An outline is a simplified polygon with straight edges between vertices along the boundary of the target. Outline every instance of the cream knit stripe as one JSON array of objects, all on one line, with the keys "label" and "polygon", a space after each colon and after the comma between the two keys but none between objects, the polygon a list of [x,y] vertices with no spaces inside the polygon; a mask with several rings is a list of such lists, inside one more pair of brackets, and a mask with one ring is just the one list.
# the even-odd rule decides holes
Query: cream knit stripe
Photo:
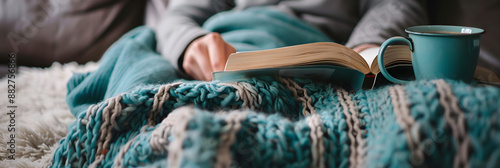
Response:
[{"label": "cream knit stripe", "polygon": [[169,144],[168,149],[169,154],[168,155],[168,160],[169,166],[167,167],[179,167],[180,165],[181,158],[182,152],[182,145],[186,136],[185,134],[187,126],[189,122],[189,121],[195,114],[194,108],[191,106],[187,107],[182,107],[178,108],[171,113],[170,115],[175,115],[174,119],[175,118],[177,118],[176,122],[172,129],[172,136],[175,136],[174,137],[173,141]]},{"label": "cream knit stripe", "polygon": [[114,109],[115,102],[114,98],[111,98],[106,100],[107,104],[108,103],[106,107],[103,108],[101,120],[102,122],[99,131],[99,139],[97,143],[97,150],[96,157],[100,155],[102,150],[103,150],[104,139],[106,138],[106,134],[108,134],[109,133],[105,131],[108,124],[110,124],[110,122],[106,119],[108,118],[112,115],[108,114],[110,113],[110,107],[112,111],[113,107]]},{"label": "cream knit stripe", "polygon": [[160,125],[155,128],[151,134],[151,138],[149,142],[152,149],[157,152],[161,152],[168,151],[168,147],[169,141],[168,143],[168,138],[171,134],[172,129],[176,123],[179,117],[178,113],[173,114],[173,113],[169,115],[160,123]]},{"label": "cream knit stripe", "polygon": [[389,93],[392,102],[394,114],[396,116],[396,120],[403,130],[406,138],[407,143],[411,153],[410,158],[410,162],[415,166],[419,165],[423,163],[423,154],[421,150],[419,150],[419,136],[415,137],[412,136],[412,128],[416,121],[411,117],[408,105],[406,99],[406,94],[403,87],[399,85],[397,85],[389,88]]},{"label": "cream knit stripe", "polygon": [[302,112],[303,116],[306,116],[310,114],[310,113],[311,112],[307,111],[307,107],[306,103],[303,98],[300,98],[298,94],[298,92],[295,87],[292,86],[289,80],[285,78],[279,77],[278,79],[283,83],[284,83],[287,88],[291,91],[295,98],[301,102],[302,102],[303,108]]},{"label": "cream knit stripe", "polygon": [[278,77],[279,80],[283,83],[284,83],[287,88],[291,91],[293,95],[297,97],[296,95],[298,95],[297,90],[293,87],[291,85],[289,81],[290,80],[286,80],[288,79],[282,77]]},{"label": "cream knit stripe", "polygon": [[[154,151],[159,152],[168,151],[168,137],[170,136],[172,128],[180,118],[181,114],[173,112],[169,115],[162,121],[158,127],[154,129],[151,135],[150,143],[151,147]],[[114,161],[114,166],[117,167],[122,167],[121,162],[122,164],[123,157],[126,153],[130,147],[131,145],[139,135],[138,135],[129,141],[121,148]]]},{"label": "cream knit stripe", "polygon": [[403,86],[398,85],[394,87],[398,95],[398,98],[400,106],[400,110],[403,115],[402,116],[402,120],[406,122],[408,125],[410,134],[413,139],[412,141],[413,141],[415,145],[416,153],[415,157],[418,157],[413,161],[418,161],[417,163],[423,162],[423,149],[421,149],[421,145],[419,131],[419,125],[411,115],[407,97]]},{"label": "cream knit stripe", "polygon": [[93,104],[91,105],[87,108],[87,109],[85,117],[82,120],[81,118],[81,123],[85,125],[87,130],[88,129],[89,129],[90,124],[89,126],[88,124],[91,119],[90,116],[97,111],[98,107],[97,105]]},{"label": "cream knit stripe", "polygon": [[260,108],[260,106],[262,103],[262,98],[258,93],[256,90],[256,88],[249,83],[245,82],[239,82],[238,84],[242,86],[245,90],[249,92],[249,93],[252,97],[251,101],[253,99],[252,104],[257,107],[255,108]]},{"label": "cream knit stripe", "polygon": [[220,83],[217,85],[225,86],[229,86],[235,88],[237,92],[238,96],[239,99],[243,101],[242,106],[244,108],[256,109],[255,105],[254,104],[254,97],[257,97],[251,94],[257,94],[257,92],[250,87],[245,87],[245,85],[241,84],[244,82],[237,83],[239,82],[235,82],[233,83]]},{"label": "cream knit stripe", "polygon": [[89,166],[89,168],[94,168],[98,167],[104,158],[106,156],[102,155],[98,155],[95,159],[94,162],[92,162]]},{"label": "cream knit stripe", "polygon": [[302,95],[301,99],[305,104],[308,109],[310,114],[315,114],[317,113],[313,105],[312,104],[312,100],[308,95],[307,90],[301,87],[295,82],[291,79],[288,79],[293,86],[298,90],[302,92],[303,96]]},{"label": "cream knit stripe", "polygon": [[[254,98],[257,97],[258,93],[255,91],[253,87],[245,87],[248,85],[243,85],[246,83],[242,82],[238,82],[237,84],[241,90],[242,91],[238,90],[243,98],[244,96],[245,98],[242,105],[244,105],[241,107],[253,109],[255,110],[256,108]],[[256,94],[257,95],[252,95],[252,94]],[[260,103],[258,106],[260,107]]]},{"label": "cream knit stripe", "polygon": [[313,114],[306,118],[306,122],[310,128],[310,135],[312,146],[311,144],[312,162],[311,168],[312,167],[324,168],[324,152],[325,148],[324,146],[323,135],[321,119],[318,114]]},{"label": "cream knit stripe", "polygon": [[[95,118],[90,116],[94,115],[95,115],[95,114],[99,108],[99,106],[94,104],[88,107],[87,111],[86,115],[84,119],[82,119],[82,123],[85,124],[85,129],[88,130],[92,130],[91,125],[92,127],[92,125],[88,123],[92,123],[92,120],[96,119]],[[97,158],[97,155],[96,155],[93,157]],[[96,154],[100,153],[96,151]],[[81,148],[81,145],[80,146]]]},{"label": "cream knit stripe", "polygon": [[111,109],[111,114],[108,114],[108,118],[105,118],[105,120],[109,120],[106,122],[110,123],[107,127],[105,132],[107,133],[105,140],[104,139],[103,149],[108,149],[111,141],[112,137],[111,129],[116,126],[116,120],[115,122],[116,117],[121,115],[122,107],[121,103],[120,102],[124,94],[123,94],[116,96],[114,102],[114,108]]},{"label": "cream knit stripe", "polygon": [[414,149],[413,137],[412,139],[409,131],[409,127],[408,123],[404,122],[407,121],[403,119],[403,115],[401,111],[401,107],[399,99],[399,95],[396,90],[394,86],[387,89],[389,90],[389,94],[391,98],[391,100],[393,107],[393,111],[396,118],[397,123],[400,125],[403,130],[409,147],[411,152],[413,153]]},{"label": "cream knit stripe", "polygon": [[[125,94],[124,92],[116,97],[115,104],[115,108],[113,109],[113,113],[111,115],[110,121],[111,125],[107,128],[110,129],[117,126],[116,120],[117,116],[118,118],[121,114],[123,106],[122,108],[120,101]],[[107,145],[106,143],[105,146],[109,145],[109,141]]]},{"label": "cream knit stripe", "polygon": [[407,98],[406,93],[403,86],[399,85],[395,85],[394,88],[398,96],[397,95],[400,107],[399,105],[403,117],[402,119],[407,123],[410,125],[416,124],[416,122],[412,116],[411,116]]},{"label": "cream knit stripe", "polygon": [[[91,117],[91,116],[95,114],[99,108],[99,106],[94,104],[88,107],[87,111],[86,115],[84,119],[83,118],[81,122],[83,125],[84,123],[87,130],[91,130],[93,129],[89,127],[92,125],[88,124],[95,118]],[[97,155],[98,154],[100,153],[98,149],[94,157],[94,161],[96,164],[100,164],[100,163],[102,160],[103,159],[99,160],[99,158],[102,158]],[[81,146],[80,143],[79,145]]]},{"label": "cream knit stripe", "polygon": [[360,127],[360,123],[358,118],[359,114],[356,108],[355,104],[352,100],[347,91],[343,90],[341,90],[347,103],[349,106],[349,111],[350,111],[353,123],[354,133],[353,131],[353,136],[355,136],[356,140],[356,146],[357,150],[356,155],[356,167],[364,167],[364,156],[365,150],[364,146],[365,146],[363,137],[362,136],[362,132]]},{"label": "cream knit stripe", "polygon": [[115,156],[114,165],[112,166],[117,167],[124,167],[120,164],[122,164],[123,158],[126,153],[132,144],[137,138],[140,135],[136,135],[135,137],[130,140],[124,145],[121,147],[119,153]]},{"label": "cream knit stripe", "polygon": [[[109,147],[109,144],[112,138],[111,128],[115,127],[116,122],[110,120],[114,120],[118,116],[121,114],[122,107],[121,106],[120,101],[122,98],[123,94],[122,94],[115,97],[107,99],[106,102],[108,103],[106,107],[105,106],[101,115],[101,119],[102,123],[99,129],[99,135],[100,133],[99,139],[97,143],[97,149],[94,162],[90,165],[98,166],[105,156]],[[94,107],[91,108],[94,109]]]},{"label": "cream knit stripe", "polygon": [[89,125],[87,125],[90,119],[90,116],[97,111],[98,107],[97,105],[93,104],[87,109],[86,116],[85,115],[84,119],[82,119],[82,124],[85,124],[87,126]]},{"label": "cream knit stripe", "polygon": [[178,82],[177,83],[173,83],[165,85],[160,86],[158,91],[155,95],[154,97],[153,104],[150,111],[148,115],[148,125],[152,126],[156,125],[156,117],[161,110],[163,105],[168,99],[170,95],[169,92],[171,88],[176,87],[184,83]]},{"label": "cream knit stripe", "polygon": [[229,113],[229,115],[225,118],[227,124],[225,125],[223,129],[228,131],[222,134],[220,138],[221,142],[220,146],[218,148],[218,154],[216,160],[215,167],[223,168],[226,167],[230,167],[231,165],[232,159],[231,155],[230,148],[233,144],[236,138],[236,134],[241,128],[241,121],[246,119],[248,114],[251,113],[248,111],[236,111]]},{"label": "cream knit stripe", "polygon": [[439,93],[439,101],[442,106],[444,110],[444,114],[446,122],[450,126],[452,130],[452,134],[456,140],[458,145],[457,146],[457,152],[454,159],[454,167],[458,168],[459,167],[468,167],[468,153],[469,143],[470,139],[466,131],[464,112],[460,108],[458,105],[458,101],[453,93],[450,85],[441,79],[432,82],[435,83],[437,92]]},{"label": "cream knit stripe", "polygon": [[408,146],[411,152],[410,161],[414,166],[418,166],[422,164],[424,160],[423,152],[420,146],[420,137],[418,133],[419,126],[411,115],[406,94],[402,85],[397,85],[389,88],[389,92],[393,106],[393,110],[398,123],[403,129]]},{"label": "cream knit stripe", "polygon": [[285,78],[279,77],[278,79],[283,83],[284,83],[287,88],[292,92],[295,98],[301,102],[302,102],[303,108],[303,112],[302,110],[303,116],[306,116],[311,114],[315,114],[317,113],[314,107],[313,105],[312,107],[312,99],[308,96],[307,91],[307,90],[301,87],[296,83],[293,80]]},{"label": "cream knit stripe", "polygon": [[348,129],[348,130],[347,134],[351,143],[350,144],[350,151],[351,151],[349,159],[350,165],[349,167],[356,167],[357,150],[356,149],[356,140],[354,136],[353,130],[352,119],[351,115],[349,112],[350,108],[345,99],[344,96],[345,95],[342,93],[346,91],[339,88],[337,88],[337,91],[338,99],[343,109],[343,112],[346,118],[346,122]]},{"label": "cream knit stripe", "polygon": [[408,98],[405,91],[404,87],[400,85],[397,85],[393,88],[395,89],[398,96],[399,108],[400,106],[399,112],[401,112],[401,120],[405,123],[407,124],[408,129],[408,133],[405,134],[406,138],[411,138],[411,142],[413,143],[413,150],[410,156],[410,161],[413,165],[418,166],[422,165],[424,162],[425,156],[424,158],[424,153],[422,144],[420,141],[420,136],[419,132],[420,126],[411,115],[410,111],[410,107],[408,104]]},{"label": "cream knit stripe", "polygon": [[[166,151],[168,152],[167,157],[169,161],[169,167],[179,167],[179,161],[182,150],[182,144],[185,137],[184,133],[189,121],[194,114],[195,113],[193,107],[180,107],[175,110],[166,117],[161,123],[158,127],[153,130],[151,139],[150,140],[150,144],[152,149],[157,152]],[[122,164],[123,158],[129,149],[132,144],[135,140],[140,134],[135,136],[132,140],[128,141],[124,146],[122,146],[114,161],[114,167],[123,167]],[[169,147],[168,138],[171,132],[174,137],[175,137]],[[178,146],[172,146],[172,144],[176,145]]]}]

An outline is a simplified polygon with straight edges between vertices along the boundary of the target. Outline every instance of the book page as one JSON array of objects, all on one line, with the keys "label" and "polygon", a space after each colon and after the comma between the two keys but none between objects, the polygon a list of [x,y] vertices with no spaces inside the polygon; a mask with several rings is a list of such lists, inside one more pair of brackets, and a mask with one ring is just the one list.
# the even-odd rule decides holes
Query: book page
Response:
[{"label": "book page", "polygon": [[[385,67],[398,64],[411,64],[411,52],[408,45],[392,45],[388,47],[387,48],[384,55],[384,61]],[[380,72],[380,71],[377,58],[379,56],[376,56],[373,60],[371,65],[370,65],[372,74],[376,74]]]},{"label": "book page", "polygon": [[271,68],[275,68],[295,66],[322,65],[334,65],[346,67],[357,70],[365,74],[370,73],[370,66],[361,55],[351,49],[337,43],[325,42],[316,42],[318,43],[313,43],[291,46],[279,48],[263,50],[231,54],[228,59],[226,64],[225,71],[247,70],[252,69]]},{"label": "book page", "polygon": [[371,66],[373,62],[376,58],[377,54],[378,56],[379,48],[381,47],[372,47],[374,48],[369,48],[364,50],[359,53],[365,60],[370,67],[371,70]]}]

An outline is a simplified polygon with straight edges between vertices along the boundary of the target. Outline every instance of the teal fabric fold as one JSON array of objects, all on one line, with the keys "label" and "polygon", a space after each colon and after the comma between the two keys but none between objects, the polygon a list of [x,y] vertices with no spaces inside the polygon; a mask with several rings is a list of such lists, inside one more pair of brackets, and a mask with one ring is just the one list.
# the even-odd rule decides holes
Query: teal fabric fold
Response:
[{"label": "teal fabric fold", "polygon": [[90,105],[95,104],[103,100],[120,94],[125,93],[138,86],[149,84],[157,84],[170,82],[179,78],[177,73],[170,63],[163,58],[155,50],[156,43],[154,31],[146,27],[139,27],[127,33],[108,49],[100,61],[100,65],[98,69],[90,73],[77,73],[73,75],[68,82],[67,86],[68,90],[66,101],[72,114],[76,116],[80,113],[85,111]]},{"label": "teal fabric fold", "polygon": [[333,42],[329,38],[318,29],[303,21],[289,14],[281,12],[270,7],[254,7],[241,11],[228,11],[219,13],[213,16],[203,24],[203,28],[209,31],[220,33],[226,41],[232,45],[239,51],[247,51],[269,49],[316,42]]}]

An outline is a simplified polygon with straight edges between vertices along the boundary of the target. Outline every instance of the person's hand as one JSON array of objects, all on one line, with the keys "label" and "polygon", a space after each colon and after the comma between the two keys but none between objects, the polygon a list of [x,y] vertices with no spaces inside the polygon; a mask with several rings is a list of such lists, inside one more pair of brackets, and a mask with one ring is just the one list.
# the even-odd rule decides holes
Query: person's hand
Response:
[{"label": "person's hand", "polygon": [[219,33],[210,33],[195,40],[188,46],[184,55],[182,66],[185,72],[192,77],[197,80],[203,80],[207,81],[212,80],[212,72],[224,70],[225,64],[227,60],[229,55],[236,52],[235,48],[223,40]]},{"label": "person's hand", "polygon": [[373,44],[363,44],[358,46],[357,46],[353,48],[354,51],[358,53],[359,53],[364,50],[370,48],[379,47],[379,45]]}]

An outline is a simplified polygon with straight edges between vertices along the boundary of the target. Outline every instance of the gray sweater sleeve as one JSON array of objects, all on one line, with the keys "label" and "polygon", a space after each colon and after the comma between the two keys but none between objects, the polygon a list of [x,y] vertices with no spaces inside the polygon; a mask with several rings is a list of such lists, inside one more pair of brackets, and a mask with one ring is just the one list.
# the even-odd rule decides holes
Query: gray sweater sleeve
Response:
[{"label": "gray sweater sleeve", "polygon": [[157,50],[162,56],[172,63],[173,66],[178,69],[183,69],[179,64],[179,59],[182,59],[184,51],[191,42],[195,39],[208,33],[209,32],[201,28],[201,24],[207,19],[218,12],[230,9],[233,6],[226,0],[170,0],[166,11],[162,14],[162,18],[155,31],[157,32],[156,37],[158,41]]},{"label": "gray sweater sleeve", "polygon": [[426,9],[426,0],[360,0],[361,4],[360,8],[363,16],[352,33],[346,45],[348,47],[352,48],[362,44],[381,44],[387,39],[396,35],[401,36],[407,36],[403,29],[416,25],[428,24],[428,17]]},{"label": "gray sweater sleeve", "polygon": [[[158,43],[157,50],[178,69],[183,69],[179,65],[182,61],[184,51],[193,40],[210,32],[202,29],[200,25],[211,16],[219,12],[231,9],[234,5],[234,0],[170,0],[167,9],[163,15],[159,24],[156,28]],[[386,39],[396,35],[405,36],[404,29],[413,25],[427,24],[426,0],[359,0],[359,12],[362,17],[352,32],[347,42],[346,46],[351,48],[363,44],[381,44]],[[321,3],[307,6],[303,4],[310,4],[310,1],[304,0],[296,3],[289,1],[283,2],[283,4],[293,6],[289,9],[303,8],[307,8],[309,12],[319,12],[316,10],[312,10],[320,7]],[[265,0],[240,0],[237,4],[241,7],[248,7],[256,4],[265,5],[272,5],[282,2],[278,0],[271,1]],[[321,17],[328,17],[329,11],[319,11]],[[344,17],[342,15],[335,17]],[[340,26],[336,28],[342,29]],[[325,2],[330,0],[324,0]]]}]

